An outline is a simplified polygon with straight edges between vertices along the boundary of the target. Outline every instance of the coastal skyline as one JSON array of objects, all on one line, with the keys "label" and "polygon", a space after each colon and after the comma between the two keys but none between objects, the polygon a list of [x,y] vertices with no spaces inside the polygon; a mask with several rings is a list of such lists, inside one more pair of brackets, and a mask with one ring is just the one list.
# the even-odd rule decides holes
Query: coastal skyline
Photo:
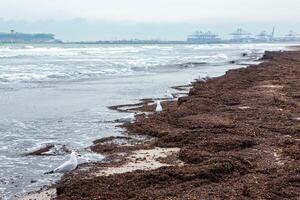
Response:
[{"label": "coastal skyline", "polygon": [[236,28],[241,27],[250,32],[257,33],[263,30],[271,31],[272,27],[276,26],[276,33],[282,35],[293,29],[296,32],[300,32],[299,22],[300,2],[296,0],[290,0],[288,3],[280,1],[275,2],[268,0],[262,2],[257,0],[251,1],[239,1],[235,0],[221,1],[214,0],[208,1],[184,0],[144,1],[131,0],[123,1],[118,0],[108,1],[100,1],[90,0],[86,1],[78,0],[72,1],[68,0],[56,1],[44,0],[40,1],[34,0],[28,0],[24,3],[20,4],[18,0],[4,0],[0,2],[0,32],[7,32],[12,29],[21,32],[45,32],[54,33],[56,37],[65,41],[119,40],[126,39],[144,39],[181,40],[185,39],[187,35],[199,30],[206,31],[210,30],[219,34],[225,37]]}]

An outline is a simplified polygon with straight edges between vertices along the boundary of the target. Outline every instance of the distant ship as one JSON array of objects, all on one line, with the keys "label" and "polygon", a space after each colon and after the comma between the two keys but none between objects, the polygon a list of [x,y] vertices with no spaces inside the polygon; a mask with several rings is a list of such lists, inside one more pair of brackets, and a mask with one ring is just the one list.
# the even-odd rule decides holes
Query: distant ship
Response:
[{"label": "distant ship", "polygon": [[38,33],[37,34],[23,33],[16,32],[13,30],[11,30],[10,33],[0,33],[0,42],[7,43],[20,43],[24,42],[29,43],[40,43],[38,42],[45,43],[58,43],[62,41],[55,39],[55,35],[54,34]]},{"label": "distant ship", "polygon": [[221,39],[215,34],[209,31],[206,32],[198,31],[191,35],[188,35],[187,40],[188,43],[207,44],[214,43],[220,43],[221,41]]}]

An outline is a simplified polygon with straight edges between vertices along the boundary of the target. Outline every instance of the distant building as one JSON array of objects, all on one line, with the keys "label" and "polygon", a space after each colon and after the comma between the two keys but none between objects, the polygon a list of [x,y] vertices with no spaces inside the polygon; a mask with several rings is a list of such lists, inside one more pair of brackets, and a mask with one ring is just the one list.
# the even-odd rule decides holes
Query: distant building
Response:
[{"label": "distant building", "polygon": [[11,29],[10,33],[0,33],[0,42],[12,42],[16,43],[21,42],[61,42],[58,40],[56,40],[54,34],[47,34],[41,33],[37,34],[23,33],[14,32],[16,31],[12,30]]},{"label": "distant building", "polygon": [[269,42],[274,41],[275,37],[274,39],[274,34],[275,30],[273,27],[273,30],[270,34],[265,31],[260,32],[257,36],[256,34],[256,41],[259,42]]},{"label": "distant building", "polygon": [[275,35],[275,28],[274,26],[272,30],[269,34],[267,31],[262,31],[257,35],[256,36],[254,42],[274,42],[276,40]]},{"label": "distant building", "polygon": [[257,39],[262,40],[269,40],[271,38],[271,34],[270,36],[266,31],[264,31],[260,32],[257,36]]},{"label": "distant building", "polygon": [[233,37],[232,38],[231,41],[234,42],[252,42],[253,38],[250,37],[251,33],[249,33],[244,30],[240,28],[237,29],[237,30],[229,34]]},{"label": "distant building", "polygon": [[286,41],[300,41],[300,34],[295,33],[294,31],[291,31],[283,37],[282,36],[281,40]]},{"label": "distant building", "polygon": [[197,43],[204,44],[213,43],[217,43],[221,42],[221,39],[217,36],[219,35],[213,34],[214,33],[210,32],[211,31],[205,32],[198,31],[191,35],[188,35],[187,40],[188,43]]}]

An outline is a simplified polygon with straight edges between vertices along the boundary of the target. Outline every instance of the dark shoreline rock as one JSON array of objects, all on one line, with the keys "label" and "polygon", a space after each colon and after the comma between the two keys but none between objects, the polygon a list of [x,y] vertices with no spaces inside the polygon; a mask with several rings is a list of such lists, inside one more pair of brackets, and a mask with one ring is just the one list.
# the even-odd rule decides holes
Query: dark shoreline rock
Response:
[{"label": "dark shoreline rock", "polygon": [[71,150],[66,147],[66,145],[54,144],[46,144],[36,149],[29,152],[23,154],[23,156],[45,156],[62,155],[71,153]]},{"label": "dark shoreline rock", "polygon": [[53,144],[46,144],[46,145],[30,152],[24,154],[24,156],[40,156],[44,155],[44,153],[48,152],[53,148],[56,146]]}]

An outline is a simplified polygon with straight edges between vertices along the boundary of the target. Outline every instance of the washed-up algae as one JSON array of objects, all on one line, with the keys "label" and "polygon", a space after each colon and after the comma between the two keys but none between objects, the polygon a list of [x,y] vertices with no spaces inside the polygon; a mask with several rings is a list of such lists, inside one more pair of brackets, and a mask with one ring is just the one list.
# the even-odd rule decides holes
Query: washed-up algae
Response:
[{"label": "washed-up algae", "polygon": [[[288,52],[266,52],[262,64],[227,71],[225,75],[205,82],[195,82],[187,96],[171,102],[167,101],[161,103],[165,111],[149,115],[139,115],[134,123],[123,124],[129,135],[145,135],[156,138],[147,144],[139,144],[139,148],[148,147],[174,147],[181,148],[178,157],[184,164],[163,167],[149,171],[141,170],[106,176],[87,177],[80,169],[65,175],[60,182],[57,189],[57,199],[65,200],[72,199],[101,199],[105,200],[116,199],[170,199],[174,200],[191,199],[300,199],[300,126],[300,51],[290,51]],[[98,143],[93,151],[103,153],[104,148],[115,151]],[[136,109],[141,111],[152,109],[147,103]],[[93,171],[97,170],[95,165]]]}]

